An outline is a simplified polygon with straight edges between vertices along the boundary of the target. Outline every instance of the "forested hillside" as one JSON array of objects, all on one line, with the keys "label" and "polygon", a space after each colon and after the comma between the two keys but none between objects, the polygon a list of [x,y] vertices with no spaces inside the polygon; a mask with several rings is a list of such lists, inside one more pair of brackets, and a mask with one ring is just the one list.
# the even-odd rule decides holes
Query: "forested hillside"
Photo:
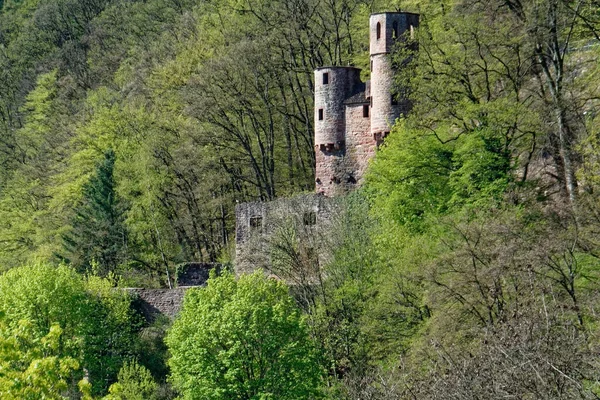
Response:
[{"label": "forested hillside", "polygon": [[127,269],[164,277],[165,269],[185,260],[216,260],[232,241],[234,202],[265,200],[313,189],[314,161],[313,143],[312,70],[321,65],[357,63],[367,59],[368,19],[372,4],[358,1],[340,2],[208,2],[169,0],[135,1],[4,1],[0,22],[1,103],[0,264],[5,269],[35,258],[64,260],[85,271],[94,258],[102,272]]},{"label": "forested hillside", "polygon": [[[0,0],[0,272],[0,398],[210,399],[600,399],[600,197],[600,4],[594,0],[412,0],[408,1],[300,0]],[[260,273],[236,278],[212,276],[206,289],[189,290],[179,319],[145,324],[131,311],[130,299],[114,286],[167,286],[167,276],[181,262],[217,260],[232,264],[235,203],[283,197],[314,189],[313,110],[313,69],[325,65],[358,65],[368,80],[369,13],[399,9],[420,14],[420,28],[394,51],[396,95],[410,99],[412,112],[398,120],[370,166],[364,186],[339,202],[342,211],[326,238],[309,237],[327,251],[318,255],[300,223],[284,227],[264,248],[277,261],[277,274],[300,284],[290,290]]]}]

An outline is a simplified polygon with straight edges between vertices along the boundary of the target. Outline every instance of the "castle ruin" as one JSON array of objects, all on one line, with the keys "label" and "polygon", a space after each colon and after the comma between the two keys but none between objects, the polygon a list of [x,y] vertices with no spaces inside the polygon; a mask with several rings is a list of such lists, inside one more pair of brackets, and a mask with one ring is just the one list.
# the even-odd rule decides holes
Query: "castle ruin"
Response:
[{"label": "castle ruin", "polygon": [[[392,97],[394,68],[389,56],[398,40],[412,33],[419,23],[419,15],[405,12],[388,12],[370,15],[370,81],[362,82],[360,78],[361,69],[353,67],[322,67],[314,70],[315,84],[314,112],[316,169],[316,193],[299,195],[292,198],[282,198],[269,202],[252,202],[240,204],[236,207],[236,274],[251,272],[259,266],[294,285],[310,284],[322,262],[327,262],[327,253],[332,247],[330,231],[334,230],[338,208],[334,198],[348,193],[361,184],[365,170],[377,147],[389,132],[396,119],[409,111],[410,104],[404,99]],[[208,271],[214,268],[221,269],[219,264],[190,263],[178,268],[177,287],[173,289],[153,289],[131,288],[126,290],[135,298],[134,305],[150,323],[162,314],[172,319],[180,309],[185,291],[192,287],[203,286],[208,278]],[[278,268],[278,264],[294,264],[302,264],[302,271],[294,271],[290,274]],[[286,253],[280,242],[287,238],[292,252]]]},{"label": "castle ruin", "polygon": [[268,267],[270,263],[268,251],[265,247],[271,236],[286,223],[284,218],[291,222],[290,213],[298,213],[297,226],[313,226],[314,235],[331,228],[336,208],[330,198],[348,193],[361,184],[369,161],[374,155],[377,147],[389,133],[396,119],[408,112],[410,105],[407,99],[393,97],[394,69],[390,54],[398,42],[413,34],[419,23],[419,15],[405,12],[388,12],[370,15],[370,81],[362,82],[360,68],[332,66],[318,68],[314,72],[315,83],[314,106],[314,142],[316,159],[315,182],[316,195],[301,195],[291,199],[278,199],[272,202],[255,202],[239,204],[236,208],[236,273],[248,272],[257,267]]}]

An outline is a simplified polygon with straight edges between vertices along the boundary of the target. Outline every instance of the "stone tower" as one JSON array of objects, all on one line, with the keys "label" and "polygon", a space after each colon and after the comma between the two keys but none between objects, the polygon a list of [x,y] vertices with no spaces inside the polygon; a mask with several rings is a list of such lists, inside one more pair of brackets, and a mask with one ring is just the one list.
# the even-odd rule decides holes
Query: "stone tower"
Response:
[{"label": "stone tower", "polygon": [[405,100],[392,98],[393,76],[394,72],[389,55],[397,41],[413,31],[418,26],[419,18],[417,14],[398,12],[390,12],[370,15],[370,58],[371,80],[365,83],[360,80],[360,70],[353,67],[323,67],[315,70],[315,144],[316,166],[316,192],[331,196],[346,193],[360,184],[369,160],[373,155],[378,144],[389,132],[395,120],[402,114],[408,112],[409,104]]},{"label": "stone tower", "polygon": [[408,111],[404,101],[392,97],[393,79],[394,72],[389,55],[400,38],[412,33],[413,29],[417,27],[419,22],[419,16],[416,14],[396,12],[398,13],[382,13],[370,15],[370,40],[371,96],[372,115],[371,120],[371,133],[379,140],[386,136],[394,122],[400,115]]}]

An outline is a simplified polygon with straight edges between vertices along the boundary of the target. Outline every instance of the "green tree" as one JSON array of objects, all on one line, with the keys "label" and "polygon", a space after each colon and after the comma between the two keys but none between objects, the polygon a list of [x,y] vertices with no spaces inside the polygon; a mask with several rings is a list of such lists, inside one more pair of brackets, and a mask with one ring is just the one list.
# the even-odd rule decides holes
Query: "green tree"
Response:
[{"label": "green tree", "polygon": [[76,359],[61,354],[61,342],[62,330],[58,324],[52,324],[47,334],[41,338],[36,335],[33,324],[27,320],[21,320],[10,328],[0,317],[0,398],[8,400],[33,400],[42,398],[47,399],[64,399],[63,395],[69,387],[68,382],[73,379],[75,371],[79,370],[79,364]]},{"label": "green tree", "polygon": [[83,197],[80,204],[77,208],[71,232],[65,238],[65,244],[70,253],[68,260],[76,267],[83,270],[90,270],[94,264],[99,268],[98,273],[105,276],[110,271],[114,271],[118,265],[126,259],[127,241],[127,234],[124,224],[124,211],[115,190],[114,170],[115,158],[115,152],[110,150],[105,153],[104,158],[97,168],[96,173],[83,188]]},{"label": "green tree", "polygon": [[149,371],[143,366],[134,361],[130,362],[125,362],[118,375],[118,382],[114,383],[109,389],[109,395],[102,400],[151,400],[156,398],[156,393],[158,386]]},{"label": "green tree", "polygon": [[72,357],[87,371],[94,394],[102,393],[114,381],[123,361],[132,357],[135,341],[136,324],[130,308],[130,299],[125,292],[114,290],[113,285],[108,280],[95,277],[85,278],[66,266],[54,267],[49,265],[42,264],[13,268],[0,276],[0,311],[4,313],[4,322],[9,329],[17,329],[21,320],[26,320],[30,326],[31,337],[35,340],[40,340],[48,335],[54,325],[58,325],[62,331],[54,354],[60,357]]},{"label": "green tree", "polygon": [[300,312],[283,283],[266,278],[261,270],[251,275],[243,275],[237,280],[230,273],[220,277],[212,276],[206,288],[189,290],[186,294],[183,308],[166,339],[172,355],[170,362],[173,382],[186,399],[204,398],[211,399],[309,399],[317,396],[321,375],[321,369],[317,361],[315,350]]}]

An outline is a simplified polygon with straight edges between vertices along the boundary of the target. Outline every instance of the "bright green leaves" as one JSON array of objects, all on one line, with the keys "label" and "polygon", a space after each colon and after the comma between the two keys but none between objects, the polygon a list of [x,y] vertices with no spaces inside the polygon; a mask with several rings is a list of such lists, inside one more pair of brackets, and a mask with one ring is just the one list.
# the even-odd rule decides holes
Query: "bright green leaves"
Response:
[{"label": "bright green leaves", "polygon": [[103,400],[152,400],[157,398],[156,393],[158,386],[149,371],[143,366],[134,361],[130,362],[125,362],[119,372],[118,377],[118,381],[110,386],[109,391],[109,395],[104,397]]},{"label": "bright green leaves", "polygon": [[[87,372],[93,388],[96,393],[106,389],[107,383],[115,377],[124,359],[132,357],[133,353],[136,323],[129,305],[130,301],[126,293],[114,290],[110,281],[98,278],[86,279],[67,266],[54,267],[41,264],[12,269],[0,276],[0,309],[3,313],[2,322],[10,332],[15,332],[21,325],[21,320],[27,320],[26,334],[36,346],[48,343],[48,349],[43,351],[44,356],[57,356],[56,360],[65,359],[65,369],[70,365],[74,371],[76,364],[68,364],[70,359],[76,360]],[[29,359],[36,357],[25,354],[20,356],[20,362],[30,363]],[[82,377],[80,369],[76,377]],[[69,379],[69,385],[75,380]],[[53,393],[58,396],[60,391]]]},{"label": "bright green leaves", "polygon": [[452,145],[446,146],[440,143],[434,135],[420,131],[405,129],[406,124],[402,123],[397,125],[369,169],[367,180],[367,191],[374,197],[374,201],[377,205],[375,212],[384,212],[395,221],[404,224],[411,225],[419,222],[426,213],[439,213],[444,211],[452,194],[449,185],[451,173],[455,170],[455,163],[453,159]]},{"label": "bright green leaves", "polygon": [[58,324],[52,324],[47,334],[40,338],[36,333],[31,321],[23,319],[11,327],[7,326],[0,316],[0,398],[9,400],[63,399],[70,381],[74,378],[73,373],[79,369],[79,364],[74,358],[61,354],[61,337],[63,332]]},{"label": "bright green leaves", "polygon": [[173,382],[186,399],[204,398],[215,399],[314,399],[321,377],[321,371],[316,359],[314,349],[299,311],[282,283],[266,278],[260,270],[252,275],[243,275],[237,282],[231,274],[211,278],[206,288],[189,290],[186,295],[183,309],[166,339],[172,355],[170,362]]}]

